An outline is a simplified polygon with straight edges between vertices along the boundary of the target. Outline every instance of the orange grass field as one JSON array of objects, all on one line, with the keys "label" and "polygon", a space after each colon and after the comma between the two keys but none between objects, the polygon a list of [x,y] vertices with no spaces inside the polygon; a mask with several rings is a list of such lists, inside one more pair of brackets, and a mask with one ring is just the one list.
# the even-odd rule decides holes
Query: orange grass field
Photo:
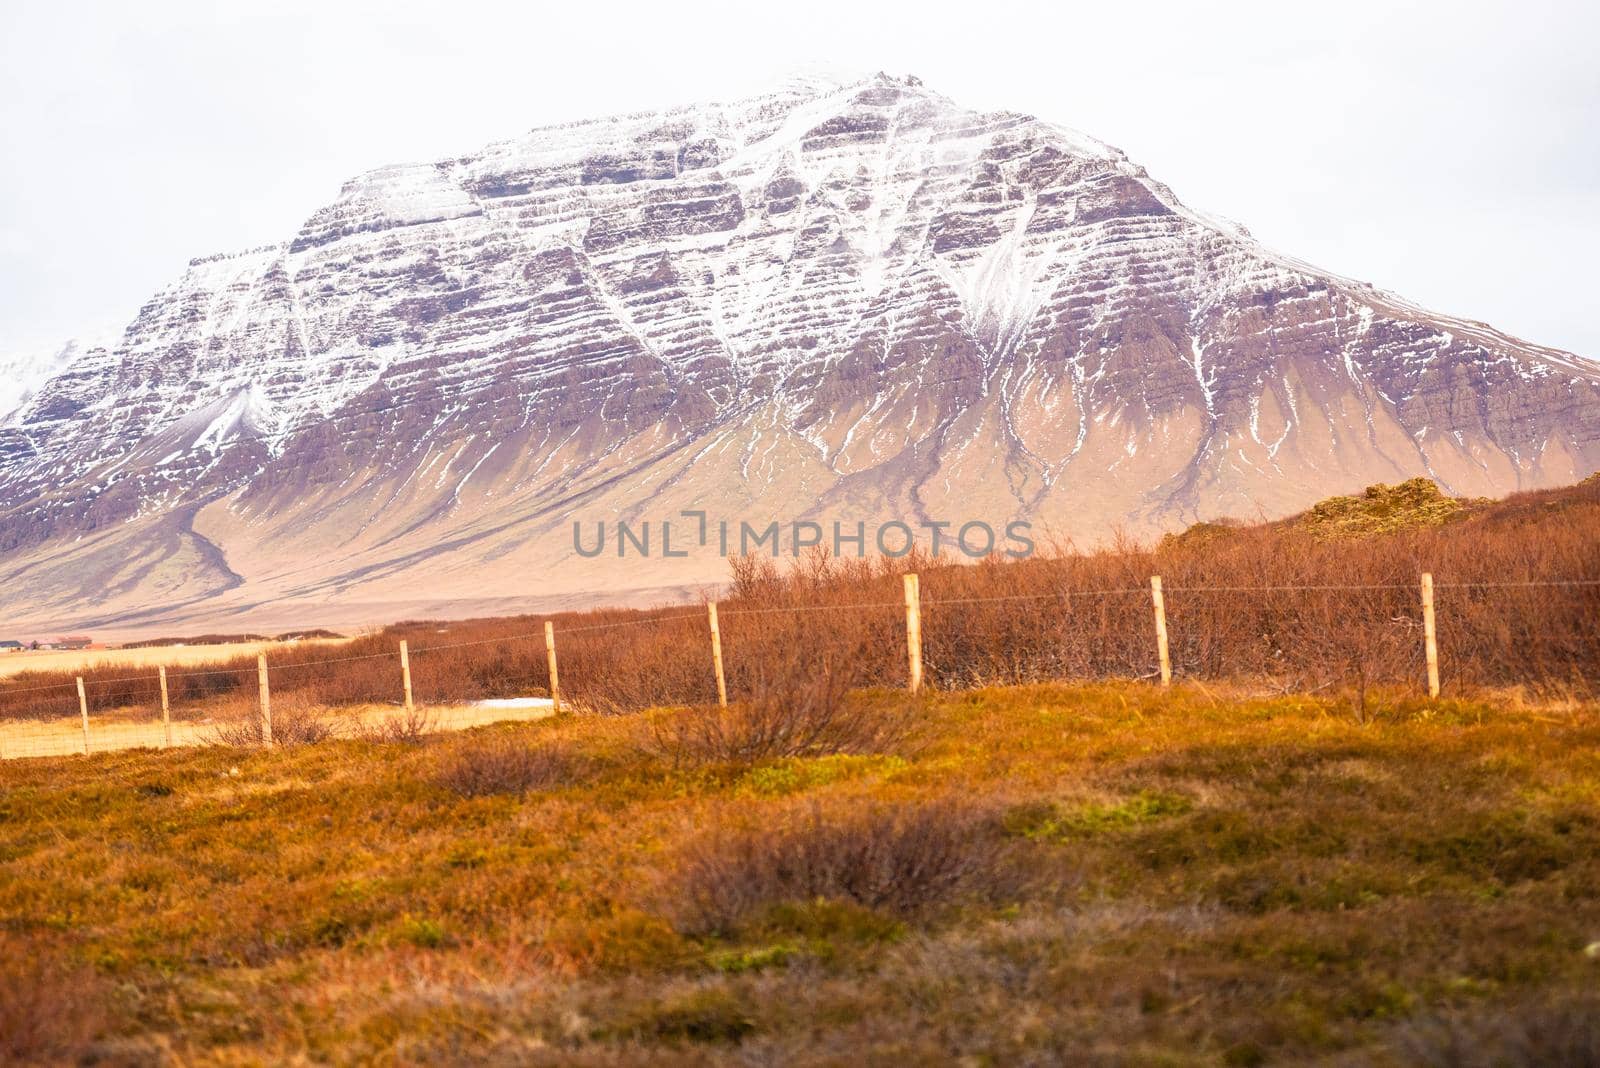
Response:
[{"label": "orange grass field", "polygon": [[1600,715],[1593,706],[1395,699],[1363,725],[1331,697],[1261,697],[1228,688],[1117,683],[999,688],[932,696],[920,705],[881,691],[795,715],[775,706],[732,711],[710,732],[672,714],[572,716],[405,742],[332,741],[265,751],[224,747],[7,762],[0,766],[0,1055],[16,1063],[179,1064],[925,1064],[1593,1063],[1600,1041]]}]

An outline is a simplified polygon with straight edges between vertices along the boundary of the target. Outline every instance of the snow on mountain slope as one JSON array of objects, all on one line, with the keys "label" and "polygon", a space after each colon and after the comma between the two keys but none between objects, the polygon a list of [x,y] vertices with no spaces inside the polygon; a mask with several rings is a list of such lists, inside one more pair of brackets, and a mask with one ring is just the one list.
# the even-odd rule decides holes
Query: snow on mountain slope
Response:
[{"label": "snow on mountain slope", "polygon": [[464,602],[516,593],[585,596],[721,578],[717,553],[618,564],[573,553],[570,523],[669,518],[684,508],[755,520],[1023,520],[1088,541],[1116,527],[1149,534],[1205,516],[1288,512],[1329,493],[1422,473],[1463,494],[1573,481],[1600,466],[1600,368],[1443,315],[1260,247],[1243,228],[1191,210],[1116,148],[1026,114],[970,112],[911,79],[880,76],[848,84],[809,79],[748,99],[541,128],[460,159],[380,168],[354,179],[280,244],[201,260],[145,305],[116,346],[78,353],[0,422],[0,614],[49,611],[64,619],[164,619],[295,605],[361,604],[375,619],[419,598]]},{"label": "snow on mountain slope", "polygon": [[73,340],[56,349],[40,352],[0,354],[0,428],[4,428],[37,391],[62,371],[87,349],[95,344]]}]

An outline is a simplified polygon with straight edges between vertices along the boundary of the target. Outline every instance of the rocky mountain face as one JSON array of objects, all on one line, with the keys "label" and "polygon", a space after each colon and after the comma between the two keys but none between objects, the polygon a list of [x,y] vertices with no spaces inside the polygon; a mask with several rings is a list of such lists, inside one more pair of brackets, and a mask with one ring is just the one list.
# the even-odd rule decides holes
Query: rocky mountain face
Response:
[{"label": "rocky mountain face", "polygon": [[848,85],[801,82],[757,98],[543,128],[465,158],[380,169],[355,179],[282,244],[203,259],[149,301],[115,344],[66,352],[0,410],[0,619],[131,629],[282,617],[291,625],[464,612],[557,601],[659,598],[666,589],[725,577],[718,544],[670,557],[575,554],[572,524],[659,523],[689,509],[736,522],[1032,522],[1035,535],[1095,542],[1117,528],[1142,537],[1204,518],[1287,514],[1334,492],[1426,475],[1454,494],[1486,495],[1574,481],[1600,467],[1600,365],[1437,314],[1266,250],[1241,229],[1191,210],[1115,148],[1033,116],[968,111],[909,78],[879,77]]}]

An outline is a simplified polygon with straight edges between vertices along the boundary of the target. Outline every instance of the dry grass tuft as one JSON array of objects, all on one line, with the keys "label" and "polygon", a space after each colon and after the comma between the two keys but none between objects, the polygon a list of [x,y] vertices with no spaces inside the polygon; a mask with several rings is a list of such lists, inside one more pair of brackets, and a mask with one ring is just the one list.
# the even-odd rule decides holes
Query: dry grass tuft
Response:
[{"label": "dry grass tuft", "polygon": [[750,1008],[731,992],[719,987],[696,990],[644,1006],[614,1030],[618,1035],[647,1040],[685,1041],[699,1043],[738,1043],[757,1029]]}]

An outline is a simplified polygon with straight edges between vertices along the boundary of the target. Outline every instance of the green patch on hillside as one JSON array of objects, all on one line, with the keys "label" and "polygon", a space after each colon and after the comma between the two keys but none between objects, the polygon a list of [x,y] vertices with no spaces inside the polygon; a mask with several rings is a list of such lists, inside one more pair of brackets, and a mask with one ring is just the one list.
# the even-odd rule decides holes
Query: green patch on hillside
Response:
[{"label": "green patch on hillside", "polygon": [[1038,840],[1064,840],[1089,837],[1128,829],[1189,812],[1193,805],[1188,798],[1177,794],[1146,790],[1115,804],[1088,804],[1069,809],[1050,803],[1021,804],[1007,812],[1004,821],[1006,830],[1013,835]]},{"label": "green patch on hillside", "polygon": [[1229,538],[1248,528],[1242,521],[1228,518],[1196,523],[1179,532],[1164,535],[1158,548],[1163,552],[1179,549],[1191,550],[1204,548]]},{"label": "green patch on hillside", "polygon": [[1295,520],[1293,524],[1317,537],[1327,539],[1364,537],[1444,524],[1463,515],[1478,501],[1453,498],[1442,493],[1433,481],[1418,477],[1395,485],[1379,484],[1368,486],[1360,496],[1335,496],[1320,502]]}]

